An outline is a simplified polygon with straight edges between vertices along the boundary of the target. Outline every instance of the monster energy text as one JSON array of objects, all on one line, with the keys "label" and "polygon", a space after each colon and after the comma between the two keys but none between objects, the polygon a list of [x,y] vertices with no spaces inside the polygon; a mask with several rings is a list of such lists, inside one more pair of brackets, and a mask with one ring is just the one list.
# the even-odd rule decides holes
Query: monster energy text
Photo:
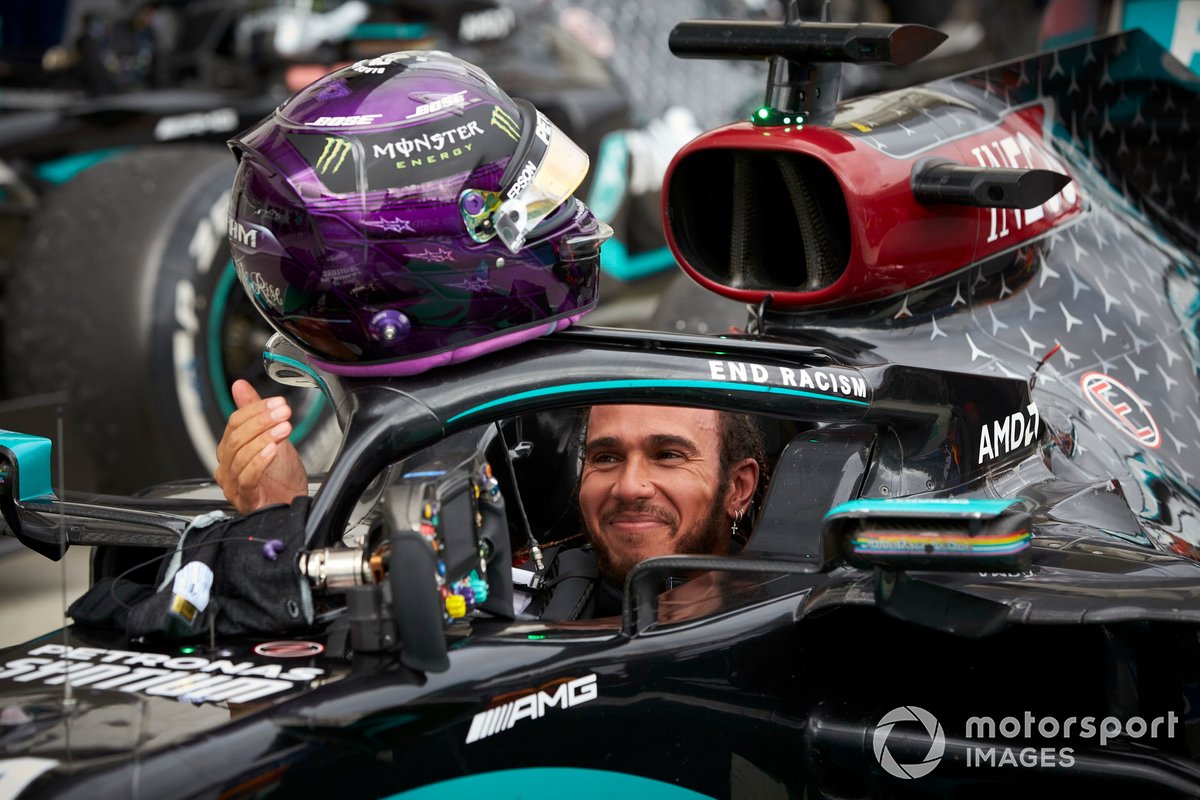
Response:
[{"label": "monster energy text", "polygon": [[[429,153],[439,154],[446,152],[451,157],[470,150],[472,145],[464,141],[485,132],[476,121],[470,121],[465,124],[445,130],[410,138],[402,137],[382,145],[373,145],[373,156],[377,158],[385,156],[390,159],[409,159],[413,156]],[[413,166],[424,163],[424,159],[417,159]],[[457,144],[462,147],[451,147]]]}]

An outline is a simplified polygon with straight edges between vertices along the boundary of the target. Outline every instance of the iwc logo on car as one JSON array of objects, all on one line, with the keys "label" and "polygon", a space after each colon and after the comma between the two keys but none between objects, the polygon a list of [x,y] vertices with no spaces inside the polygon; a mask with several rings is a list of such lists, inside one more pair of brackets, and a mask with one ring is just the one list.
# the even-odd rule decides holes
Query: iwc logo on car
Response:
[{"label": "iwc logo on car", "polygon": [[1118,427],[1126,436],[1149,448],[1158,448],[1162,442],[1160,431],[1145,402],[1129,387],[1107,374],[1093,371],[1083,375],[1080,380],[1080,388],[1091,404]]}]

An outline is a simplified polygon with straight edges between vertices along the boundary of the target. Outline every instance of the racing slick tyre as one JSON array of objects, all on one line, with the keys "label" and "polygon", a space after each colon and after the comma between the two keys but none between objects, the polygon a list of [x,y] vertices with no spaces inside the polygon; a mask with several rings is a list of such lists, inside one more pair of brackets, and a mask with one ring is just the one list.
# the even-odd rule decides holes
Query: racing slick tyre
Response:
[{"label": "racing slick tyre", "polygon": [[14,396],[66,390],[73,413],[96,465],[100,492],[127,492],[169,479],[210,475],[215,467],[215,449],[233,405],[229,387],[237,377],[247,378],[263,396],[285,394],[293,408],[293,437],[310,471],[325,469],[339,439],[336,422],[319,392],[275,385],[262,369],[262,348],[272,331],[246,298],[235,272],[227,240],[227,209],[236,161],[222,146],[184,145],[134,149],[91,168],[48,195],[19,253],[8,289],[4,341],[8,385]]}]

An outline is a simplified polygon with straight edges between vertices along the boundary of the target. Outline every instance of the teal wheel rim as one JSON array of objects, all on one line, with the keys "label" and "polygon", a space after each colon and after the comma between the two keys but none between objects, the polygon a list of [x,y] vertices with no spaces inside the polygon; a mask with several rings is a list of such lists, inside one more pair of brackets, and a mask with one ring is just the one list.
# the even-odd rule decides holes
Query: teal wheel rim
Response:
[{"label": "teal wheel rim", "polygon": [[[207,332],[208,364],[209,376],[222,418],[227,420],[237,409],[230,391],[230,380],[226,372],[222,337],[223,325],[232,292],[238,291],[236,269],[233,261],[229,260],[217,282],[209,311]],[[299,421],[294,423],[289,440],[297,445],[308,437],[316,426],[325,409],[326,401],[322,393],[316,391],[311,402],[304,404],[304,410]]]}]

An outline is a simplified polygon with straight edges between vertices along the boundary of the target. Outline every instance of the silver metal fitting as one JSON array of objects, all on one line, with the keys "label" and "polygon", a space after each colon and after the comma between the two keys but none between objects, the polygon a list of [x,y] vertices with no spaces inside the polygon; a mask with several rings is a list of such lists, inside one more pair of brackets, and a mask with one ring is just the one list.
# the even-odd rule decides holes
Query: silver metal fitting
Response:
[{"label": "silver metal fitting", "polygon": [[366,553],[362,548],[325,548],[302,553],[299,560],[299,569],[310,581],[314,590],[335,592],[358,586],[374,583]]}]

